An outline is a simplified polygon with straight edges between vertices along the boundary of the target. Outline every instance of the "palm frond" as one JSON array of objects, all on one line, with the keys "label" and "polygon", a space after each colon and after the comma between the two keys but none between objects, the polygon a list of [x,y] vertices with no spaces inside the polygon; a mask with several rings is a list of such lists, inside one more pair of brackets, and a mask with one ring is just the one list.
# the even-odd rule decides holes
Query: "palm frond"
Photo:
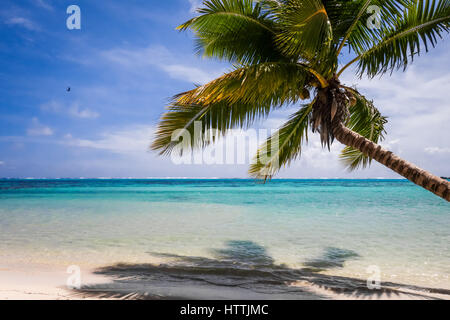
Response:
[{"label": "palm frond", "polygon": [[[339,6],[335,8],[341,22],[336,27],[335,36],[334,40],[340,42],[337,52],[338,55],[346,44],[349,49],[358,54],[367,50],[377,43],[383,34],[383,30],[387,30],[390,27],[392,27],[404,10],[414,2],[414,0],[357,0],[348,2],[336,1],[331,2],[338,2]],[[375,16],[379,26],[375,27],[370,23]],[[372,11],[376,7],[376,12]]]},{"label": "palm frond", "polygon": [[267,180],[280,170],[281,167],[287,165],[300,156],[302,148],[302,143],[308,139],[308,134],[309,119],[312,109],[312,103],[304,106],[297,112],[274,134],[259,148],[248,173],[255,178]]},{"label": "palm frond", "polygon": [[293,57],[307,61],[315,60],[323,57],[326,53],[331,44],[333,34],[326,10],[321,0],[284,0],[277,10],[276,15],[278,21],[281,26],[281,31],[277,36],[277,42],[283,53],[290,57]]},{"label": "palm frond", "polygon": [[[224,134],[230,129],[234,127],[246,127],[251,125],[255,119],[267,116],[268,110],[267,106],[255,106],[243,103],[235,103],[231,106],[225,101],[221,101],[204,106],[200,104],[194,105],[185,105],[174,102],[168,107],[168,111],[161,118],[155,139],[150,147],[154,150],[159,150],[161,155],[167,155],[173,152],[174,148],[182,142],[191,149],[195,149],[204,147],[213,142],[218,133]],[[181,138],[185,139],[184,134],[187,133],[189,141],[180,141]]]},{"label": "palm frond", "polygon": [[412,62],[415,56],[420,54],[424,48],[427,53],[430,46],[435,47],[438,38],[442,38],[442,32],[449,32],[450,14],[450,0],[434,1],[436,0],[416,0],[414,4],[407,7],[402,15],[391,25],[386,26],[380,31],[380,40],[374,45],[367,50],[362,52],[354,59],[341,69],[338,75],[342,74],[345,69],[353,63],[358,62],[358,72],[361,77],[365,73],[370,77],[400,68],[406,69],[409,63]]},{"label": "palm frond", "polygon": [[[368,100],[362,95],[355,90],[350,90],[356,99],[356,104],[350,108],[350,116],[346,126],[350,129],[356,132],[370,140],[377,143],[384,139],[385,129],[384,127],[387,122],[387,118],[383,116],[373,104],[373,102]],[[342,161],[347,167],[351,171],[361,167],[364,168],[371,164],[371,158],[365,155],[358,150],[347,146],[342,150],[340,157]]]},{"label": "palm frond", "polygon": [[276,24],[274,20],[269,17],[270,11],[267,10],[268,7],[255,0],[210,0],[203,3],[204,7],[197,10],[200,15],[186,22],[178,27],[179,30],[191,29],[196,36],[197,52],[206,57],[212,57],[220,59],[225,59],[233,63],[250,64],[255,64],[263,62],[286,60],[275,45]]},{"label": "palm frond", "polygon": [[357,18],[357,14],[361,9],[361,1],[359,0],[352,1],[332,0],[322,0],[327,13],[333,32],[333,42],[337,47],[342,39],[343,39]]},{"label": "palm frond", "polygon": [[178,142],[177,139],[172,140],[176,131],[180,129],[188,130],[193,140],[191,144],[192,148],[205,146],[211,140],[202,134],[194,135],[195,121],[202,121],[202,133],[214,128],[222,135],[233,127],[246,128],[256,120],[266,117],[273,108],[278,108],[286,104],[298,102],[302,91],[310,89],[308,84],[312,76],[305,67],[298,64],[278,62],[280,63],[265,63],[239,68],[205,85],[178,95],[174,97],[168,111],[162,116],[152,148],[159,151],[163,154],[169,153]]}]

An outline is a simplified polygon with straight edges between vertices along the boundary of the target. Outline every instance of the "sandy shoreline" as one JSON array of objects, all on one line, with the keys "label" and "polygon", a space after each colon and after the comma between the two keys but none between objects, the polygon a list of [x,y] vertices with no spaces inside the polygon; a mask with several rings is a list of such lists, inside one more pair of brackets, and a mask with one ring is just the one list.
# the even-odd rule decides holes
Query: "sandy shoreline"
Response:
[{"label": "sandy shoreline", "polygon": [[410,299],[450,299],[448,290],[432,292],[408,286],[397,287],[390,285],[382,286],[382,290],[367,290],[360,285],[351,290],[341,290],[335,286],[320,285],[303,280],[288,284],[295,291],[295,295],[288,292],[267,292],[249,289],[244,286],[206,286],[190,281],[181,281],[177,284],[160,281],[155,281],[150,284],[143,281],[127,281],[122,279],[118,281],[114,277],[96,273],[96,268],[82,268],[81,275],[81,290],[73,290],[67,287],[68,280],[73,274],[67,272],[67,267],[35,265],[21,265],[7,266],[1,265],[0,270],[0,300],[73,300],[96,299],[222,299],[305,299],[338,299],[342,300],[355,299],[373,300],[378,299],[387,300]]},{"label": "sandy shoreline", "polygon": [[[9,299],[16,300],[67,300],[89,298],[81,296],[75,296],[74,291],[67,288],[67,280],[70,275],[64,268],[52,267],[37,265],[32,266],[14,266],[0,267],[0,299],[5,300]],[[93,269],[89,270],[84,270],[82,274],[82,282],[95,284],[109,281],[104,277],[93,273]]]}]

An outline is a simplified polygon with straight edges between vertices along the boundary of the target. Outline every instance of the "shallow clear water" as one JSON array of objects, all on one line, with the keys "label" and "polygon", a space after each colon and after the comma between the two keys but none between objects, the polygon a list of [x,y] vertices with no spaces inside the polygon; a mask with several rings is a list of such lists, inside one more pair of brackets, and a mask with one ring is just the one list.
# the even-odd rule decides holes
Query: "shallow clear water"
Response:
[{"label": "shallow clear water", "polygon": [[136,263],[149,263],[170,260],[175,255],[184,257],[185,263],[191,263],[191,257],[202,257],[211,261],[226,261],[228,267],[241,268],[243,263],[256,272],[260,268],[283,265],[290,270],[310,270],[321,273],[363,279],[369,276],[367,268],[374,265],[380,269],[382,281],[450,289],[450,204],[409,182],[401,180],[275,180],[263,185],[250,180],[0,180],[0,264],[29,263],[45,263],[58,265],[107,266],[119,262]]}]

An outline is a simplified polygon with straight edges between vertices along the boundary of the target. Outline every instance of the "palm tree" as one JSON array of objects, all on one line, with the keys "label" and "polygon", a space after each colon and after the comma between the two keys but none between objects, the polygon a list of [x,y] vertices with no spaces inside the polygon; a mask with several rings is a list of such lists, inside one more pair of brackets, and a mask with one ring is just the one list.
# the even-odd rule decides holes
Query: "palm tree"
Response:
[{"label": "palm tree", "polygon": [[[191,133],[191,148],[206,146],[213,139],[206,133],[199,135],[193,134],[196,121],[202,121],[204,130],[213,129],[224,135],[232,128],[248,128],[257,120],[264,118],[272,111],[287,105],[299,105],[298,111],[259,149],[249,171],[250,175],[265,180],[272,177],[278,170],[300,156],[303,142],[308,141],[308,130],[320,134],[322,145],[329,148],[335,139],[346,146],[341,153],[341,159],[351,170],[367,166],[375,160],[420,186],[450,202],[450,183],[400,158],[377,144],[384,139],[386,120],[369,100],[355,88],[341,84],[340,77],[351,65],[358,75],[372,77],[406,67],[421,52],[435,46],[442,34],[449,31],[450,13],[450,0],[433,1],[425,0],[276,0],[207,0],[198,11],[199,15],[178,27],[181,30],[191,29],[195,34],[198,53],[204,56],[229,61],[234,66],[232,71],[206,84],[175,96],[161,120],[152,148],[166,155],[175,151],[180,139],[173,139],[175,132],[181,128]],[[276,152],[268,149],[277,143]],[[349,53],[343,56],[343,49]]]}]

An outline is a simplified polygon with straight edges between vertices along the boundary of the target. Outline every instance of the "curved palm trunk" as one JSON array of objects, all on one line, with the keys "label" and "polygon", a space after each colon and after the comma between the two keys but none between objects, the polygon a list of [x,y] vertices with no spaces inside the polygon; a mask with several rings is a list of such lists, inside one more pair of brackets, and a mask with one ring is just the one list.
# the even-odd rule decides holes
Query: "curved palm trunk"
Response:
[{"label": "curved palm trunk", "polygon": [[450,182],[440,178],[424,170],[409,162],[402,159],[391,152],[383,148],[379,145],[369,140],[341,124],[334,128],[333,132],[336,139],[343,144],[352,147],[401,175],[416,184],[432,192],[450,202]]}]

